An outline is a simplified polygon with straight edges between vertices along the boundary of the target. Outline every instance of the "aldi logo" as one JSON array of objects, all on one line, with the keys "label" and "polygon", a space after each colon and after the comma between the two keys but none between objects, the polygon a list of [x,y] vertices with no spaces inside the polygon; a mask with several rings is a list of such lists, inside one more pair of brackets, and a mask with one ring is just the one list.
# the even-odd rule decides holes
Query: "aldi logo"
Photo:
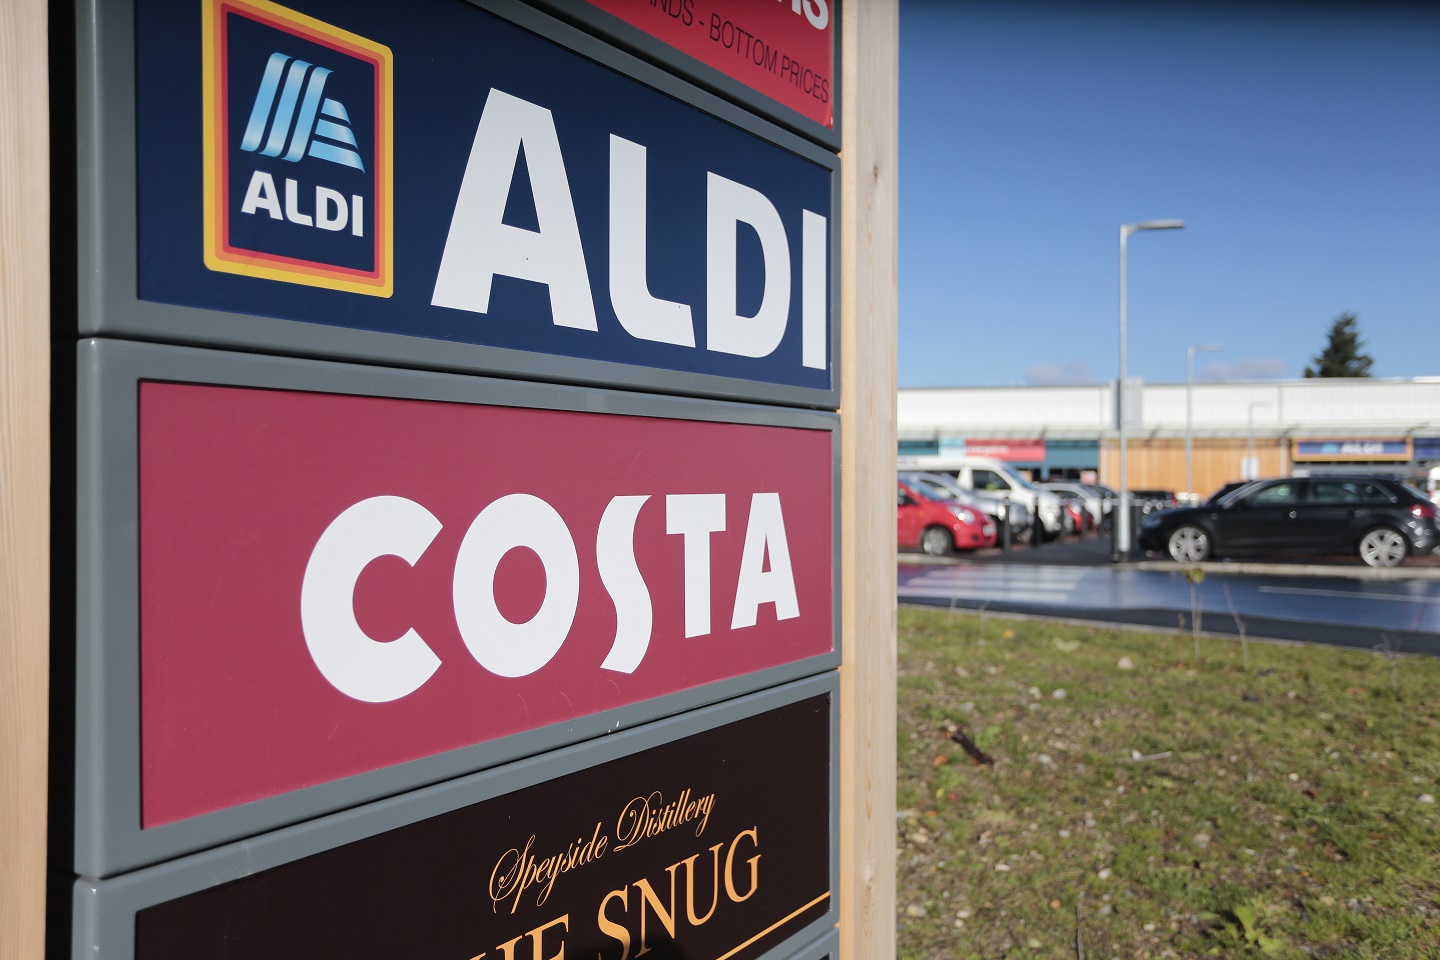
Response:
[{"label": "aldi logo", "polygon": [[205,262],[210,270],[386,297],[393,293],[392,56],[387,47],[265,0],[204,0],[205,205]]}]

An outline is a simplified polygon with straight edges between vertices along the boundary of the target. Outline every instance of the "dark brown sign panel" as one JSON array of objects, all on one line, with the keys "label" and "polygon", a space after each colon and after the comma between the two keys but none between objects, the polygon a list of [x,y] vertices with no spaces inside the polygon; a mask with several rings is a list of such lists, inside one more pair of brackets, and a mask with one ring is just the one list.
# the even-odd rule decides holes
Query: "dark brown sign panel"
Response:
[{"label": "dark brown sign panel", "polygon": [[643,955],[658,960],[743,960],[763,954],[830,910],[830,813],[831,697],[823,694],[147,908],[135,917],[136,960],[182,960],[222,956],[230,960],[313,960],[317,957],[459,960],[626,960]]}]

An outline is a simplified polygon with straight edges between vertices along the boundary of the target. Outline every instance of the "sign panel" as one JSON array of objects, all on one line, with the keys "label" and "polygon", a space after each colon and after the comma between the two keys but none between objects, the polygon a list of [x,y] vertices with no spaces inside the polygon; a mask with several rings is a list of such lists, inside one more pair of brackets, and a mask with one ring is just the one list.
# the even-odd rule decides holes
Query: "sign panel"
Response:
[{"label": "sign panel", "polygon": [[832,651],[830,434],[812,430],[168,383],[140,384],[140,543],[143,824],[154,826]]},{"label": "sign panel", "polygon": [[1009,461],[1043,461],[1046,455],[1046,442],[1042,439],[966,439],[964,451],[969,456],[987,457]]},{"label": "sign panel", "polygon": [[1393,439],[1356,439],[1292,440],[1292,459],[1296,461],[1409,461],[1412,456],[1412,441],[1407,438]]},{"label": "sign panel", "polygon": [[691,0],[660,0],[654,3],[637,3],[632,0],[588,0],[597,7],[827,128],[834,127],[837,86],[835,75],[835,38],[839,12],[832,0],[742,0],[706,7]]},{"label": "sign panel", "polygon": [[802,682],[517,765],[113,880],[77,885],[77,954],[150,960],[221,956],[234,960],[336,957],[366,958],[414,957],[541,960],[564,956],[615,959],[639,956],[754,958],[817,954],[815,938],[834,922],[836,731],[833,676]]},{"label": "sign panel", "polygon": [[[89,671],[101,704],[80,731],[113,738],[138,695],[136,740],[112,742],[80,776],[82,818],[111,817],[111,825],[77,852],[95,873],[216,832],[224,839],[257,824],[352,803],[826,667],[835,663],[834,417],[457,377],[104,342],[82,344],[82,396],[111,455],[82,462],[82,500],[103,502],[82,531],[82,596],[101,591],[80,632],[91,637]],[[139,659],[133,688],[114,671],[131,669],[127,648]],[[134,756],[141,762],[138,780],[126,779]],[[125,633],[133,607],[139,634]]]},{"label": "sign panel", "polygon": [[416,0],[401,8],[375,0],[135,0],[96,6],[93,29],[102,53],[98,102],[82,104],[81,129],[101,132],[81,148],[96,156],[96,180],[82,184],[83,263],[80,331],[295,352],[834,407],[834,216],[838,162],[834,155],[532,9],[496,2],[511,18],[457,0]]}]

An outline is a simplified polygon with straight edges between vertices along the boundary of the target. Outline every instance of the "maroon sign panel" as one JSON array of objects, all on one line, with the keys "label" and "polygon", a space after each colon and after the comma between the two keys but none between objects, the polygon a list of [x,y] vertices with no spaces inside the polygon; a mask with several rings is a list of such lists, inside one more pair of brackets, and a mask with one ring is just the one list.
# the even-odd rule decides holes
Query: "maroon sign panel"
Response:
[{"label": "maroon sign panel", "polygon": [[834,63],[834,38],[838,17],[837,0],[734,0],[725,3],[700,0],[589,0],[595,6],[826,127],[833,127],[835,90]]},{"label": "maroon sign panel", "polygon": [[145,381],[140,388],[140,515],[142,823],[147,828],[828,653],[833,649],[832,437],[830,431]]},{"label": "maroon sign panel", "polygon": [[830,701],[825,695],[796,703],[145,909],[135,917],[136,960],[193,960],[198,957],[256,960],[435,958],[441,960],[551,960],[562,957],[625,960],[631,957],[748,959],[772,948],[830,911]]}]

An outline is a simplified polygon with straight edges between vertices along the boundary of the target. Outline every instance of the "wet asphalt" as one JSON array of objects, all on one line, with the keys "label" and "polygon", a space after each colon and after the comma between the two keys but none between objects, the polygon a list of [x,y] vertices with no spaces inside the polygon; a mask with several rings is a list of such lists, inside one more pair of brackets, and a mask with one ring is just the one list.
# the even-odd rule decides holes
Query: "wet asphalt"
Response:
[{"label": "wet asphalt", "polygon": [[940,560],[902,551],[896,571],[899,602],[1189,630],[1192,614],[1204,632],[1236,635],[1242,627],[1248,636],[1440,656],[1440,557],[1409,558],[1402,567],[1376,571],[1349,557],[1272,557],[1201,564],[1204,577],[1192,587],[1181,566],[1165,558],[1113,563],[1110,541],[1092,538],[1048,543],[1037,549],[1017,545],[1006,553],[994,548]]}]

